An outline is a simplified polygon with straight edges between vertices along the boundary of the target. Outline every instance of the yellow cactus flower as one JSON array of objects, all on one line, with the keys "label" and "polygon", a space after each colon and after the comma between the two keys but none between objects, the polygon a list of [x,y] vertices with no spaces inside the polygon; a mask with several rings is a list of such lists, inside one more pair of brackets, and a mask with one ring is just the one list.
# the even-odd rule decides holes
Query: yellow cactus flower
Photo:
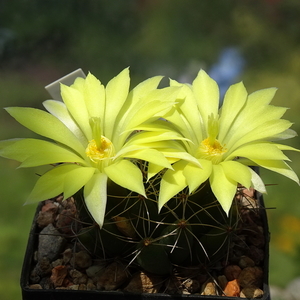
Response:
[{"label": "yellow cactus flower", "polygon": [[[39,178],[29,197],[30,202],[48,199],[63,193],[64,198],[68,198],[84,186],[84,198],[88,209],[96,222],[101,226],[104,218],[107,198],[107,182],[110,180],[125,188],[145,196],[142,172],[134,162],[139,159],[154,163],[164,168],[171,168],[170,164],[163,154],[150,146],[170,139],[175,140],[176,136],[163,129],[154,131],[137,132],[136,128],[144,123],[150,124],[158,119],[163,115],[174,105],[178,92],[178,87],[157,88],[162,76],[154,77],[144,81],[129,92],[130,77],[129,70],[125,69],[113,79],[104,87],[95,76],[89,74],[86,79],[77,78],[72,86],[61,85],[61,94],[64,101],[48,100],[43,103],[48,112],[42,110],[31,108],[14,107],[6,108],[7,112],[20,123],[34,132],[51,140],[29,139],[13,139],[0,142],[0,155],[21,162],[20,167],[31,167],[54,164],[55,166]],[[177,134],[178,139],[182,138]]]},{"label": "yellow cactus flower", "polygon": [[288,159],[281,150],[289,150],[300,151],[292,147],[276,143],[275,140],[290,138],[296,136],[295,132],[289,129],[292,123],[281,118],[288,108],[269,105],[275,94],[276,88],[260,90],[249,95],[242,82],[232,85],[226,93],[222,107],[219,110],[219,89],[217,83],[202,70],[198,74],[192,85],[181,84],[172,80],[170,86],[181,86],[180,96],[181,100],[165,117],[174,131],[181,133],[187,140],[179,142],[189,154],[198,160],[199,165],[181,159],[173,164],[173,168],[166,171],[162,178],[159,199],[160,209],[168,200],[188,186],[190,193],[194,192],[204,181],[209,180],[212,191],[226,213],[229,211],[239,182],[247,188],[251,186],[263,194],[266,190],[263,181],[249,166],[259,166],[281,174],[293,180],[299,184],[299,179],[292,169],[284,162]]}]

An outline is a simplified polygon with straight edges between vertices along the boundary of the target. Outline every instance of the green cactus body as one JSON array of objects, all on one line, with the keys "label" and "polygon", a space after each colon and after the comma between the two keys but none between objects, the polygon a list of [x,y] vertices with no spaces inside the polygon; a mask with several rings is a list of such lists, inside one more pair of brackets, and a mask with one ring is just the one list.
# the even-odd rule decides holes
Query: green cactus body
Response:
[{"label": "green cactus body", "polygon": [[194,244],[193,254],[195,255],[194,258],[198,263],[207,263],[209,264],[215,261],[222,259],[228,253],[231,233],[226,230],[226,228],[221,227],[217,228],[213,228],[199,238],[198,242]]},{"label": "green cactus body", "polygon": [[208,182],[204,183],[198,190],[191,194],[185,189],[172,199],[158,212],[157,202],[159,187],[157,183],[161,175],[159,174],[148,182],[145,178],[145,186],[148,198],[146,198],[110,183],[105,220],[103,227],[88,228],[84,229],[80,235],[79,240],[93,254],[109,258],[121,258],[130,265],[135,265],[147,272],[159,275],[165,275],[172,274],[172,270],[178,266],[187,267],[194,264],[208,264],[220,258],[225,257],[228,252],[231,238],[231,229],[237,221],[239,215],[236,211],[235,201],[228,217],[224,212],[212,192]]},{"label": "green cactus body", "polygon": [[164,229],[161,234],[163,236],[160,240],[160,244],[164,245],[169,257],[170,261],[174,264],[180,264],[184,262],[190,256],[194,238],[192,234],[192,228],[186,220],[182,219],[183,220],[178,220],[175,224],[171,224]]},{"label": "green cactus body", "polygon": [[137,245],[137,254],[136,261],[140,267],[149,272],[160,275],[165,275],[170,274],[172,269],[172,265],[165,250],[165,247],[158,243],[155,239],[149,238],[143,238]]},{"label": "green cactus body", "polygon": [[116,256],[124,255],[128,254],[133,246],[134,245],[130,242],[134,239],[133,238],[129,236],[125,236],[122,231],[120,231],[114,222],[106,221],[108,222],[105,222],[101,230],[99,231],[101,240],[101,244],[104,251],[107,254],[111,257]]},{"label": "green cactus body", "polygon": [[99,232],[99,229],[94,227],[85,227],[81,229],[80,230],[78,234],[78,239],[81,245],[90,253],[94,255],[97,253],[102,252],[101,249],[102,249],[100,243],[98,243],[99,239],[99,237],[97,237],[97,232]]}]

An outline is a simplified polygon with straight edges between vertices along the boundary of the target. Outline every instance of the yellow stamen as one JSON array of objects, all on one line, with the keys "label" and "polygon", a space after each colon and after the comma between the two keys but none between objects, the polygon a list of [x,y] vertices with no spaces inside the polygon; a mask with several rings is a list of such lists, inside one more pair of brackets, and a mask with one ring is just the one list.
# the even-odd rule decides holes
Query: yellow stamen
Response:
[{"label": "yellow stamen", "polygon": [[[94,139],[90,141],[86,149],[86,154],[90,159],[92,161],[97,164],[106,160],[108,160],[107,163],[114,157],[115,153],[114,147],[111,141],[107,138],[103,136],[101,136],[101,141],[97,143]],[[100,147],[98,146],[100,143]]]},{"label": "yellow stamen", "polygon": [[210,138],[206,138],[208,139],[203,140],[200,145],[198,149],[198,158],[202,158],[211,160],[215,164],[219,163],[222,159],[222,155],[227,151],[227,149],[221,145],[217,139],[214,139],[212,142]]}]

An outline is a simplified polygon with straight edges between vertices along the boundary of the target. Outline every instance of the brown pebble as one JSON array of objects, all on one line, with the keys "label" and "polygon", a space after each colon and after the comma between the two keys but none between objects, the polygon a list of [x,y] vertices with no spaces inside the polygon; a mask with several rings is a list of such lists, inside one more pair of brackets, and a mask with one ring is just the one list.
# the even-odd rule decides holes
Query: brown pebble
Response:
[{"label": "brown pebble", "polygon": [[170,276],[165,282],[165,286],[164,289],[165,293],[170,294],[182,294],[183,291],[182,287],[182,283],[179,277],[175,275],[172,275],[174,276]]},{"label": "brown pebble", "polygon": [[126,282],[128,280],[129,274],[124,265],[116,261],[107,266],[101,275],[98,279],[97,284],[97,289],[111,290],[115,290],[120,286]]},{"label": "brown pebble", "polygon": [[64,264],[62,259],[58,259],[56,260],[51,263],[52,267],[57,267],[55,266],[63,265]]},{"label": "brown pebble", "polygon": [[48,201],[50,202],[46,202],[42,207],[41,210],[38,215],[37,219],[37,223],[40,228],[43,228],[52,223],[55,221],[56,215],[58,210],[58,206],[57,203],[55,203]]},{"label": "brown pebble", "polygon": [[79,289],[79,285],[77,284],[72,285],[68,286],[68,290],[78,290]]},{"label": "brown pebble", "polygon": [[241,271],[241,272],[238,278],[238,282],[239,282],[241,287],[245,288],[246,287],[257,287],[261,285],[262,283],[263,276],[263,272],[261,268],[256,266],[254,267],[247,267]]},{"label": "brown pebble", "polygon": [[239,266],[243,269],[247,267],[254,267],[255,265],[254,261],[250,258],[246,256],[242,256],[239,261]]},{"label": "brown pebble", "polygon": [[67,272],[67,268],[68,267],[60,265],[62,266],[58,266],[52,269],[52,273],[50,279],[54,286],[57,287],[62,286],[62,284],[64,280],[67,275],[68,271]]},{"label": "brown pebble", "polygon": [[257,228],[255,228],[256,232],[255,234],[250,234],[247,239],[248,243],[257,247],[258,248],[263,248],[265,244],[265,237],[263,233],[261,231],[260,226],[257,226]]},{"label": "brown pebble", "polygon": [[40,259],[36,266],[36,271],[37,275],[41,275],[43,278],[43,276],[51,274],[52,268],[51,264],[48,258],[46,257],[44,257]]},{"label": "brown pebble", "polygon": [[87,282],[87,276],[81,272],[75,269],[71,269],[69,272],[70,277],[71,276],[73,283],[74,284],[86,284]]},{"label": "brown pebble", "polygon": [[92,259],[90,255],[85,251],[78,251],[80,252],[75,253],[73,257],[72,257],[70,261],[71,265],[75,266],[75,268],[84,269],[90,267],[92,264]]},{"label": "brown pebble", "polygon": [[224,270],[224,274],[226,277],[228,281],[230,281],[238,278],[242,270],[241,269],[238,265],[229,265],[227,266],[226,266]]},{"label": "brown pebble", "polygon": [[233,280],[228,282],[224,290],[223,291],[225,295],[225,296],[230,297],[238,297],[240,293],[240,287],[236,279]]},{"label": "brown pebble", "polygon": [[228,282],[228,281],[225,275],[220,275],[222,276],[218,276],[217,280],[219,285],[222,290],[224,290]]},{"label": "brown pebble", "polygon": [[78,290],[87,290],[87,288],[86,284],[80,284],[78,288]]},{"label": "brown pebble", "polygon": [[62,259],[64,263],[65,264],[69,263],[71,259],[72,258],[74,253],[72,249],[68,248],[63,252],[63,257]]},{"label": "brown pebble", "polygon": [[254,287],[250,287],[246,288],[243,288],[240,294],[240,297],[243,298],[260,298],[262,297],[264,293],[261,289]]},{"label": "brown pebble", "polygon": [[76,218],[75,213],[73,210],[69,209],[64,209],[57,217],[56,222],[56,226],[60,232],[64,233],[65,234],[73,234],[72,225],[74,221]]},{"label": "brown pebble", "polygon": [[247,256],[249,256],[255,263],[255,265],[259,265],[264,259],[265,253],[264,249],[257,248],[256,246],[251,245],[248,250]]},{"label": "brown pebble", "polygon": [[87,290],[96,290],[96,287],[93,282],[92,282],[88,280],[87,285],[86,286]]},{"label": "brown pebble", "polygon": [[163,278],[159,276],[152,275],[148,275],[143,272],[139,272],[135,274],[134,275],[129,283],[125,288],[124,290],[128,292],[137,293],[158,293],[161,286],[163,282]]},{"label": "brown pebble", "polygon": [[201,295],[218,295],[218,293],[216,285],[214,282],[209,281],[205,283],[202,286]]},{"label": "brown pebble", "polygon": [[31,284],[30,286],[29,284],[29,289],[43,289],[41,285],[39,284]]},{"label": "brown pebble", "polygon": [[200,288],[201,290],[201,286],[200,282],[195,279],[190,278],[186,279],[183,283],[184,290],[185,290],[189,293],[191,294],[199,292]]}]

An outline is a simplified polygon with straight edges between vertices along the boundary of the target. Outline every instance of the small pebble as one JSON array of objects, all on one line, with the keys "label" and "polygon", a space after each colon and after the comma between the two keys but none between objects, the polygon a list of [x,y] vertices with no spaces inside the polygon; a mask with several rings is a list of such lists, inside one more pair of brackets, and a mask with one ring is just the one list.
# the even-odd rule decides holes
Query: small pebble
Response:
[{"label": "small pebble", "polygon": [[63,282],[68,273],[67,267],[65,266],[60,265],[52,269],[52,274],[50,278],[51,282],[53,283],[54,287],[58,287],[63,285]]},{"label": "small pebble", "polygon": [[134,275],[130,282],[125,288],[124,290],[128,292],[135,293],[158,293],[160,288],[161,287],[164,280],[159,276],[152,275],[148,275],[143,272],[139,272],[135,274]]},{"label": "small pebble", "polygon": [[64,233],[65,234],[73,234],[72,227],[72,225],[74,221],[76,218],[75,213],[73,210],[69,209],[65,209],[58,215],[56,221],[56,225],[60,232]]},{"label": "small pebble", "polygon": [[255,265],[254,261],[250,258],[246,256],[242,256],[240,260],[239,261],[239,266],[243,269],[247,267],[254,267]]},{"label": "small pebble", "polygon": [[41,285],[39,284],[31,284],[30,286],[29,284],[29,289],[43,289]]},{"label": "small pebble", "polygon": [[230,281],[238,278],[242,270],[241,269],[238,265],[229,265],[227,266],[226,266],[224,270],[224,274],[226,277],[228,281]]},{"label": "small pebble", "polygon": [[55,266],[63,265],[63,259],[58,259],[56,260],[51,263],[52,267],[57,267]]},{"label": "small pebble", "polygon": [[238,282],[240,283],[240,286],[244,288],[249,287],[256,287],[262,285],[263,273],[262,268],[254,266],[256,267],[247,267],[241,271],[241,272],[238,278]]},{"label": "small pebble", "polygon": [[225,296],[230,297],[238,297],[240,294],[240,287],[238,281],[237,283],[237,279],[235,279],[233,280],[228,282],[224,290],[223,291],[225,295]]},{"label": "small pebble", "polygon": [[42,257],[38,262],[35,269],[36,269],[36,273],[41,276],[45,276],[51,274],[52,267],[50,262],[48,258],[46,257]]},{"label": "small pebble", "polygon": [[76,285],[72,285],[68,286],[68,289],[71,290],[78,290],[79,289],[79,285],[78,284]]},{"label": "small pebble", "polygon": [[94,283],[90,280],[89,279],[86,286],[87,290],[96,290],[96,285],[95,287]]},{"label": "small pebble", "polygon": [[104,272],[101,274],[97,282],[97,289],[102,289],[110,291],[115,290],[118,288],[128,280],[129,276],[129,274],[124,265],[118,262],[113,262],[105,268]]},{"label": "small pebble", "polygon": [[172,276],[171,276],[166,280],[164,290],[167,294],[172,294],[170,295],[177,294],[182,294],[183,292],[182,283],[180,279],[176,276],[174,275]]},{"label": "small pebble", "polygon": [[105,266],[103,265],[98,264],[96,265],[92,265],[88,268],[86,269],[86,273],[88,277],[93,279],[94,278],[98,276],[99,277],[105,268]]},{"label": "small pebble", "polygon": [[191,294],[193,293],[197,293],[201,289],[201,285],[200,282],[195,279],[189,278],[190,279],[186,279],[183,283],[183,286],[186,291]]},{"label": "small pebble", "polygon": [[264,293],[261,289],[253,287],[249,287],[247,288],[243,288],[240,294],[240,297],[243,298],[260,298],[262,297]]},{"label": "small pebble", "polygon": [[222,290],[224,290],[228,282],[228,281],[225,275],[221,275],[219,276],[218,276],[217,280],[219,285]]},{"label": "small pebble", "polygon": [[214,282],[209,281],[205,283],[202,286],[202,290],[201,295],[218,295],[218,293],[216,285]]},{"label": "small pebble", "polygon": [[55,221],[56,216],[58,209],[58,203],[50,202],[51,201],[47,202],[42,206],[41,210],[38,215],[37,219],[37,223],[40,228],[43,228],[52,223]]},{"label": "small pebble", "polygon": [[63,249],[64,245],[65,245],[66,241],[52,224],[50,224],[44,228],[40,233],[39,235],[38,250],[38,261],[41,261],[46,256],[49,260],[51,262],[57,258]]},{"label": "small pebble", "polygon": [[84,269],[90,267],[92,264],[92,259],[90,255],[85,251],[80,251],[76,253],[75,254],[71,259],[70,262],[75,268]]},{"label": "small pebble", "polygon": [[65,264],[69,263],[71,259],[73,256],[73,250],[69,248],[67,249],[63,252],[63,263]]},{"label": "small pebble", "polygon": [[79,271],[75,269],[71,269],[69,272],[70,275],[74,284],[86,284],[87,282],[87,275],[86,275]]}]

